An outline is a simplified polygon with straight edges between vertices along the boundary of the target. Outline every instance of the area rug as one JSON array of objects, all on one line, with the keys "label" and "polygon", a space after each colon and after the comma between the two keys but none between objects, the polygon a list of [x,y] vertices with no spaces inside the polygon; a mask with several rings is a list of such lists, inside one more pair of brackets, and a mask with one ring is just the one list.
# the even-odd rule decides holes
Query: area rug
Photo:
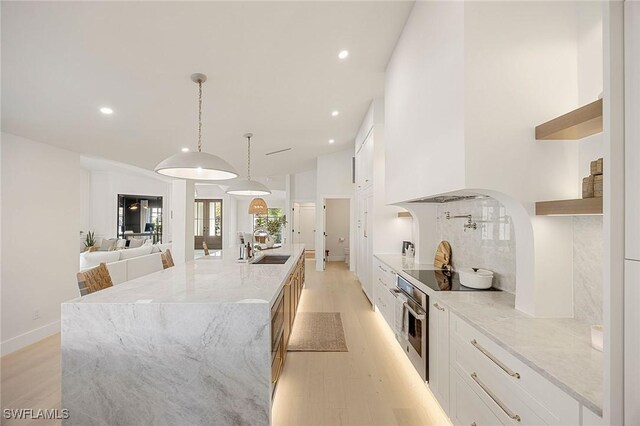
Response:
[{"label": "area rug", "polygon": [[288,351],[305,352],[348,352],[340,313],[334,312],[301,312],[297,314],[288,346]]}]

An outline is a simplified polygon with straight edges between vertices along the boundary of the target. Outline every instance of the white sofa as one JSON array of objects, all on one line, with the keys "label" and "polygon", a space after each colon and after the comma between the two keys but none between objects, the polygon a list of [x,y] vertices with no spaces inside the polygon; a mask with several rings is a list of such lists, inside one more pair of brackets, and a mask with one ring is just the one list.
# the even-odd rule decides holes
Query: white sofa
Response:
[{"label": "white sofa", "polygon": [[171,249],[171,244],[157,244],[144,246],[137,248],[109,251],[103,251],[85,252],[80,254],[80,271],[86,270],[97,266],[101,263],[106,263],[113,283],[114,285],[140,277],[163,269],[161,257],[161,253],[167,249]]}]

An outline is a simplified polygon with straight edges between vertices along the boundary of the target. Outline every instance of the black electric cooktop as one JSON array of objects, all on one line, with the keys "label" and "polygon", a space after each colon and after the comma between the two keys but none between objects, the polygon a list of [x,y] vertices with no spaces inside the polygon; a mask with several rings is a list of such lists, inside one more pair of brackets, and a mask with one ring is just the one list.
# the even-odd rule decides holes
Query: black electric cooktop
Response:
[{"label": "black electric cooktop", "polygon": [[436,291],[502,291],[493,287],[483,290],[466,287],[459,283],[459,274],[454,271],[440,270],[402,270],[406,273],[432,289]]}]

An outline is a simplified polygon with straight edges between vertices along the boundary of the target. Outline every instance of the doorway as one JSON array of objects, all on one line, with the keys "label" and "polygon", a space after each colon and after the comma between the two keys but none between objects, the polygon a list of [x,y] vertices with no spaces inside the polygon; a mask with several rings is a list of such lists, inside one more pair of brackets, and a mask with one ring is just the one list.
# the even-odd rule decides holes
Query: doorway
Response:
[{"label": "doorway", "polygon": [[324,200],[324,216],[323,220],[324,226],[324,246],[323,250],[324,259],[323,266],[326,267],[326,262],[343,262],[349,265],[350,251],[351,213],[351,199],[347,198],[333,198]]},{"label": "doorway", "polygon": [[223,199],[198,199],[194,201],[194,249],[203,249],[203,242],[206,242],[209,249],[222,249],[222,207]]},{"label": "doorway", "polygon": [[305,245],[305,249],[308,254],[313,254],[315,251],[315,231],[316,209],[315,203],[293,203],[293,212],[292,239],[294,243],[300,243]]}]

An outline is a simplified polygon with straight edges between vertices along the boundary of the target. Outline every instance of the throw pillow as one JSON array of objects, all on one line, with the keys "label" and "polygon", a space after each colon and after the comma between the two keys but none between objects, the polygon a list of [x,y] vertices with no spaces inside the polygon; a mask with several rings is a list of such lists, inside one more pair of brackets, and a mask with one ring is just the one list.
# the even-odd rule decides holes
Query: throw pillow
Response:
[{"label": "throw pillow", "polygon": [[144,242],[143,241],[142,239],[132,238],[134,239],[129,240],[129,246],[127,246],[131,249],[132,248],[137,248],[142,246]]}]

